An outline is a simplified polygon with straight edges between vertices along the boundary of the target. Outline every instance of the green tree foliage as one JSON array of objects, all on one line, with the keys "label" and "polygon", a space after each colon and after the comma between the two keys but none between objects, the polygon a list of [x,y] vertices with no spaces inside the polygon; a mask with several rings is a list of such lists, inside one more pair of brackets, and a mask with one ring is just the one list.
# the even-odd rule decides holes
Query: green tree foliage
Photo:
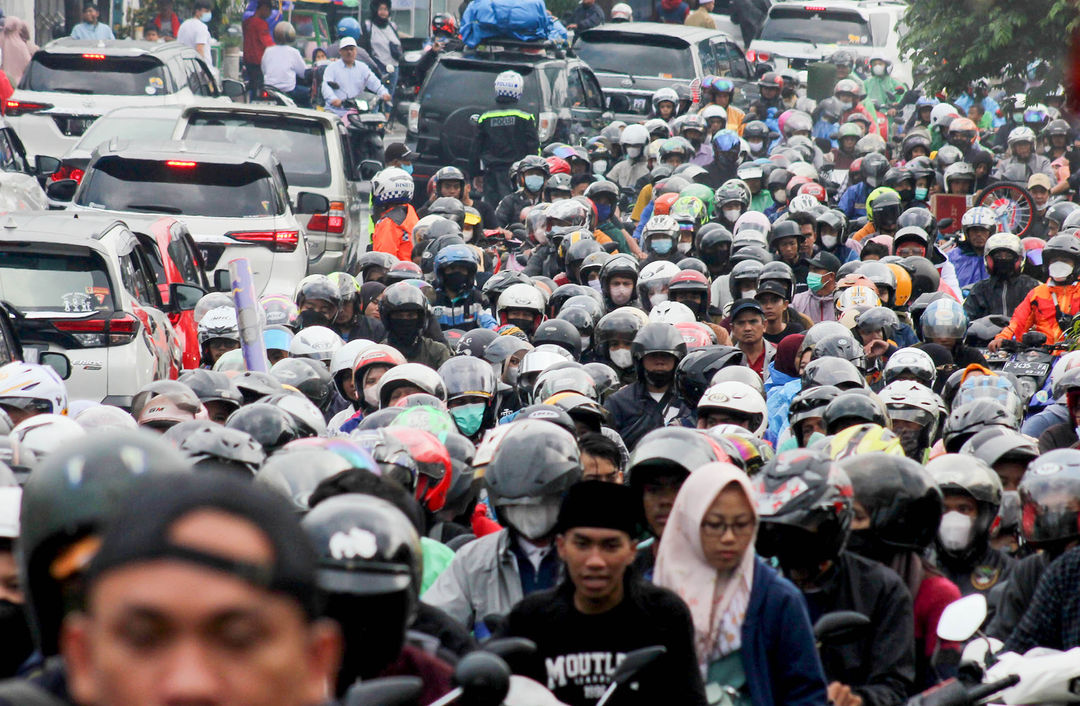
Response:
[{"label": "green tree foliage", "polygon": [[1075,0],[911,0],[905,21],[909,31],[902,42],[902,50],[910,52],[914,63],[929,69],[928,83],[931,89],[957,94],[971,81],[981,78],[1023,79],[1030,64],[1038,62],[1034,77],[1043,81],[1043,88],[1051,89],[1062,83],[1070,33],[1080,25],[1080,13]]}]

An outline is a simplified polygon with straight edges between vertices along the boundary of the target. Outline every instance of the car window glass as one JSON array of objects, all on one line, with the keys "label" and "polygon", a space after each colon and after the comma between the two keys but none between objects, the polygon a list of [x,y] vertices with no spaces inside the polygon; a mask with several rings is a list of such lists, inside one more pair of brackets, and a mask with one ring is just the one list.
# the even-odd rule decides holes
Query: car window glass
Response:
[{"label": "car window glass", "polygon": [[604,31],[586,33],[574,45],[576,55],[597,73],[627,74],[650,77],[691,79],[696,76],[691,50],[684,40],[673,41],[661,36],[651,36]]},{"label": "car window glass", "polygon": [[582,84],[579,71],[576,68],[569,73],[568,88],[569,105],[572,107],[583,107],[585,103],[585,97],[584,88]]},{"label": "car window glass", "polygon": [[37,252],[30,248],[21,247],[17,250],[0,250],[0,298],[22,312],[43,311],[56,311],[74,313],[113,310],[115,306],[105,262],[98,254],[84,250]]},{"label": "car window glass", "polygon": [[567,95],[568,91],[567,80],[567,75],[558,65],[553,65],[545,68],[544,72],[547,78],[551,93],[551,101],[553,106],[563,106],[567,104]]},{"label": "car window glass", "polygon": [[726,66],[722,66],[718,63],[711,44],[706,40],[698,44],[699,57],[702,67],[703,73],[707,75],[727,76]]},{"label": "car window glass", "polygon": [[711,48],[714,59],[720,72],[716,75],[725,75],[743,79],[750,79],[750,72],[743,53],[734,43],[720,41],[713,43]]},{"label": "car window glass", "polygon": [[584,103],[586,107],[601,110],[604,108],[604,98],[602,90],[596,78],[589,71],[581,70],[579,73],[581,80],[584,93]]},{"label": "car window glass", "polygon": [[214,88],[212,80],[205,71],[202,64],[197,59],[189,58],[185,60],[188,73],[188,84],[194,94],[202,96],[210,96],[214,95]]},{"label": "car window glass", "polygon": [[20,88],[31,90],[93,95],[161,95],[169,92],[170,88],[165,81],[165,68],[159,60],[150,56],[132,57],[108,57],[98,54],[53,54],[38,51],[31,62],[20,84]]},{"label": "car window glass", "polygon": [[147,290],[147,284],[134,251],[119,257],[121,280],[126,291],[140,304],[151,305],[150,294]]},{"label": "car window glass", "polygon": [[777,5],[772,8],[759,38],[763,41],[774,41],[819,44],[859,45],[867,46],[871,45],[871,31],[868,23],[859,13],[850,11],[830,10],[817,6],[793,6],[789,7]]},{"label": "car window glass", "polygon": [[13,341],[11,337],[13,333],[10,328],[10,323],[0,324],[0,364],[5,364],[15,359]]},{"label": "car window glass", "polygon": [[97,147],[108,142],[114,138],[120,138],[133,141],[154,140],[168,140],[171,136],[177,119],[173,117],[118,116],[98,118],[83,135],[75,149],[91,152]]},{"label": "car window glass", "polygon": [[11,172],[28,172],[28,166],[23,156],[19,151],[16,146],[13,135],[10,129],[0,129],[0,170]]},{"label": "car window glass", "polygon": [[198,269],[191,249],[183,238],[174,237],[170,241],[168,248],[168,255],[178,269],[185,283],[202,286],[202,284]]}]

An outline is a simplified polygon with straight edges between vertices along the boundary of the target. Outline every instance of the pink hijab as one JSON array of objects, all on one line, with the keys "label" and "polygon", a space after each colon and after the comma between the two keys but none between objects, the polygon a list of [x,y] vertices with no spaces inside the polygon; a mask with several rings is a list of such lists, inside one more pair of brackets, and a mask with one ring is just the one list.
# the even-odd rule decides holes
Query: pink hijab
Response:
[{"label": "pink hijab", "polygon": [[[741,629],[749,603],[752,586],[757,518],[754,491],[749,478],[743,471],[729,463],[710,463],[694,471],[680,489],[660,543],[655,570],[655,583],[676,592],[689,607],[695,628],[695,648],[699,664],[705,670],[708,664],[741,648]],[[700,526],[708,510],[720,492],[733,483],[743,490],[754,512],[755,530],[754,535],[738,566],[732,572],[720,572],[707,563],[701,542]]]},{"label": "pink hijab", "polygon": [[17,86],[30,62],[33,53],[38,48],[29,41],[29,29],[26,23],[18,17],[6,16],[3,20],[3,28],[0,36],[0,68],[7,74],[13,86]]}]

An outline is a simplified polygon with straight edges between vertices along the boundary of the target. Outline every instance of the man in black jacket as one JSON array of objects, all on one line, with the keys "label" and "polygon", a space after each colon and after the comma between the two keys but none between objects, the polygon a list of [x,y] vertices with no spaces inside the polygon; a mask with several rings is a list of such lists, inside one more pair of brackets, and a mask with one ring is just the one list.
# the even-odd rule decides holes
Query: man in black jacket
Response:
[{"label": "man in black jacket", "polygon": [[987,258],[987,266],[990,276],[974,284],[963,304],[964,309],[970,321],[989,315],[1001,315],[1010,318],[1029,292],[1040,284],[1035,279],[1020,272],[1025,252],[1018,236],[1006,233],[998,233],[988,238],[984,251]]},{"label": "man in black jacket", "polygon": [[559,700],[574,706],[593,706],[606,690],[619,662],[632,650],[657,645],[667,648],[666,654],[634,676],[638,689],[623,686],[613,702],[626,705],[667,703],[694,706],[707,703],[693,645],[694,628],[688,609],[674,593],[642,581],[630,568],[635,555],[635,543],[641,512],[636,493],[626,486],[598,481],[585,481],[571,487],[560,509],[555,547],[565,563],[567,578],[557,588],[532,594],[516,605],[509,616],[507,633],[530,639],[538,646],[527,673],[551,689]]},{"label": "man in black jacket", "polygon": [[[494,83],[495,101],[500,105],[484,113],[479,117],[469,163],[469,173],[475,176],[483,174],[485,199],[492,205],[498,204],[513,188],[509,180],[509,166],[527,155],[539,155],[539,138],[536,116],[520,109],[517,105],[524,93],[524,79],[518,72],[504,71],[497,76]],[[531,193],[538,195],[542,192],[542,182]],[[499,227],[505,227],[506,223],[500,220]]]},{"label": "man in black jacket", "polygon": [[596,0],[580,0],[579,4],[571,11],[567,17],[567,29],[575,30],[579,32],[601,25],[605,22],[605,18],[603,10],[596,2]]}]

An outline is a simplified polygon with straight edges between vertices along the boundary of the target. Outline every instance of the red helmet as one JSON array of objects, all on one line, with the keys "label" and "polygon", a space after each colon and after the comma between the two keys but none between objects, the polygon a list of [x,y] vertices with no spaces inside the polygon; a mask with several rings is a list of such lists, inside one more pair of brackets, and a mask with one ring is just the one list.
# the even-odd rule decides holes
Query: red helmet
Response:
[{"label": "red helmet", "polygon": [[862,158],[857,158],[849,165],[849,171],[850,183],[853,183],[861,178]]},{"label": "red helmet", "polygon": [[811,182],[802,184],[799,190],[799,195],[808,195],[812,196],[822,203],[827,203],[827,194],[826,190],[822,185],[815,182]]},{"label": "red helmet", "polygon": [[553,155],[546,158],[546,161],[549,166],[549,170],[552,175],[560,173],[571,174],[571,169],[569,163],[565,160],[559,157]]},{"label": "red helmet", "polygon": [[385,432],[404,444],[408,449],[411,457],[415,460],[420,471],[415,494],[416,499],[430,511],[435,512],[443,508],[452,479],[451,458],[445,446],[431,433],[416,428],[391,426],[385,428]]},{"label": "red helmet", "polygon": [[680,271],[668,281],[668,286],[669,292],[676,289],[707,292],[709,289],[709,283],[705,275],[695,270],[685,269]]},{"label": "red helmet", "polygon": [[673,324],[683,339],[689,349],[715,345],[716,341],[715,336],[705,323],[695,321],[693,322],[680,322]]},{"label": "red helmet", "polygon": [[457,23],[455,19],[452,15],[445,13],[437,13],[433,18],[431,24],[432,35],[438,32],[441,32],[453,35],[457,35]]},{"label": "red helmet", "polygon": [[422,277],[423,272],[419,265],[411,261],[406,260],[398,262],[391,266],[390,271],[394,272],[407,271],[416,274],[418,278]]},{"label": "red helmet", "polygon": [[669,193],[657,197],[654,203],[653,215],[669,215],[672,205],[679,197],[679,193]]},{"label": "red helmet", "polygon": [[797,193],[797,189],[800,185],[812,183],[812,180],[805,176],[793,176],[788,182],[786,186],[786,190],[789,195],[794,195]]}]

